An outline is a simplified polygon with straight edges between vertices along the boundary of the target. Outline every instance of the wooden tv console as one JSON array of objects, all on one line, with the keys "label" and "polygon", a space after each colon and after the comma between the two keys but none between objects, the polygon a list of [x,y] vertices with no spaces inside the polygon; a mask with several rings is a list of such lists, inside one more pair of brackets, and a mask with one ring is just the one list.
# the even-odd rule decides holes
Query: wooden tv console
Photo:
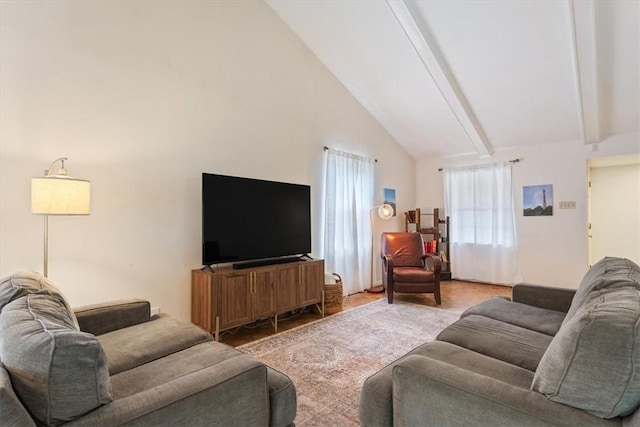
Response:
[{"label": "wooden tv console", "polygon": [[251,323],[259,319],[273,318],[274,332],[277,332],[278,314],[315,304],[324,317],[324,260],[309,260],[244,269],[220,268],[214,271],[192,270],[191,321],[214,334],[216,341],[219,341],[221,331]]}]

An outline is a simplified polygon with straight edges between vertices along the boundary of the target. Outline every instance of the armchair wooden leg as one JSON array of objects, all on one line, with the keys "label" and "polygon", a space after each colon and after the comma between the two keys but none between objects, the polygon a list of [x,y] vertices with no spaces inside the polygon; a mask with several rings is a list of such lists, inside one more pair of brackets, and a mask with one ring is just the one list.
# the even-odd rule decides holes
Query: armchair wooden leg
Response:
[{"label": "armchair wooden leg", "polygon": [[436,304],[440,305],[441,303],[441,299],[440,288],[439,284],[435,287],[434,292],[434,293]]},{"label": "armchair wooden leg", "polygon": [[388,303],[391,304],[393,303],[393,291],[388,288],[387,287],[387,291]]}]

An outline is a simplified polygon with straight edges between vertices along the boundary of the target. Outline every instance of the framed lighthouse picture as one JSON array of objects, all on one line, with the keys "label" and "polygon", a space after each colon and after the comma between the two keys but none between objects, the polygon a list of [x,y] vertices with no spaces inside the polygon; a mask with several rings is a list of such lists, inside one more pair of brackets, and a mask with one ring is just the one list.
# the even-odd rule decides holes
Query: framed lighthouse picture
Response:
[{"label": "framed lighthouse picture", "polygon": [[550,183],[545,185],[523,186],[523,216],[553,216],[553,187]]}]

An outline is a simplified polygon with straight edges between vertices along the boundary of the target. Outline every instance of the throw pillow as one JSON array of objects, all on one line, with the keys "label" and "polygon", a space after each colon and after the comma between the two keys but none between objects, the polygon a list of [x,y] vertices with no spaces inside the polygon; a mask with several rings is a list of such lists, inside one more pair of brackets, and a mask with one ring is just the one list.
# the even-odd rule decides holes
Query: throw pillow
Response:
[{"label": "throw pillow", "polygon": [[551,400],[584,410],[602,418],[609,418],[628,415],[640,404],[640,291],[633,286],[596,291],[597,297],[589,298],[589,303],[578,309],[574,316],[559,329],[542,358],[535,373],[531,388],[545,395]]},{"label": "throw pillow", "polygon": [[7,304],[0,313],[0,358],[9,373],[15,392],[34,418],[46,425],[56,425],[68,422],[112,400],[111,386],[106,357],[95,336],[79,331],[75,328],[66,308],[59,298],[45,294],[28,294]]}]

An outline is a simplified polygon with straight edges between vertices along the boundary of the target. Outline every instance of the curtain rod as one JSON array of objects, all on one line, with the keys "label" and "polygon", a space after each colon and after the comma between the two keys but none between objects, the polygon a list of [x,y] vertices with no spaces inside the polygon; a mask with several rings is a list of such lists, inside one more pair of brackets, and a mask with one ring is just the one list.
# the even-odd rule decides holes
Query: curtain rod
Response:
[{"label": "curtain rod", "polygon": [[[332,149],[332,150],[347,154],[353,156],[361,157],[363,158],[365,157],[361,156],[346,152],[338,150]],[[323,148],[324,151],[326,151],[330,149],[331,148],[325,145]],[[377,159],[373,159],[376,164],[378,161]]]},{"label": "curtain rod", "polygon": [[[510,162],[508,163],[514,164],[518,163],[524,159],[521,158],[518,158],[507,161]],[[440,172],[442,171],[446,168],[442,168],[442,167],[437,170]],[[477,165],[469,165],[472,166],[482,166],[485,164],[479,164]],[[459,168],[463,168],[466,166],[462,166]],[[488,162],[487,164],[489,164]],[[469,167],[468,165],[467,167]],[[455,169],[454,167],[453,169]]]}]

